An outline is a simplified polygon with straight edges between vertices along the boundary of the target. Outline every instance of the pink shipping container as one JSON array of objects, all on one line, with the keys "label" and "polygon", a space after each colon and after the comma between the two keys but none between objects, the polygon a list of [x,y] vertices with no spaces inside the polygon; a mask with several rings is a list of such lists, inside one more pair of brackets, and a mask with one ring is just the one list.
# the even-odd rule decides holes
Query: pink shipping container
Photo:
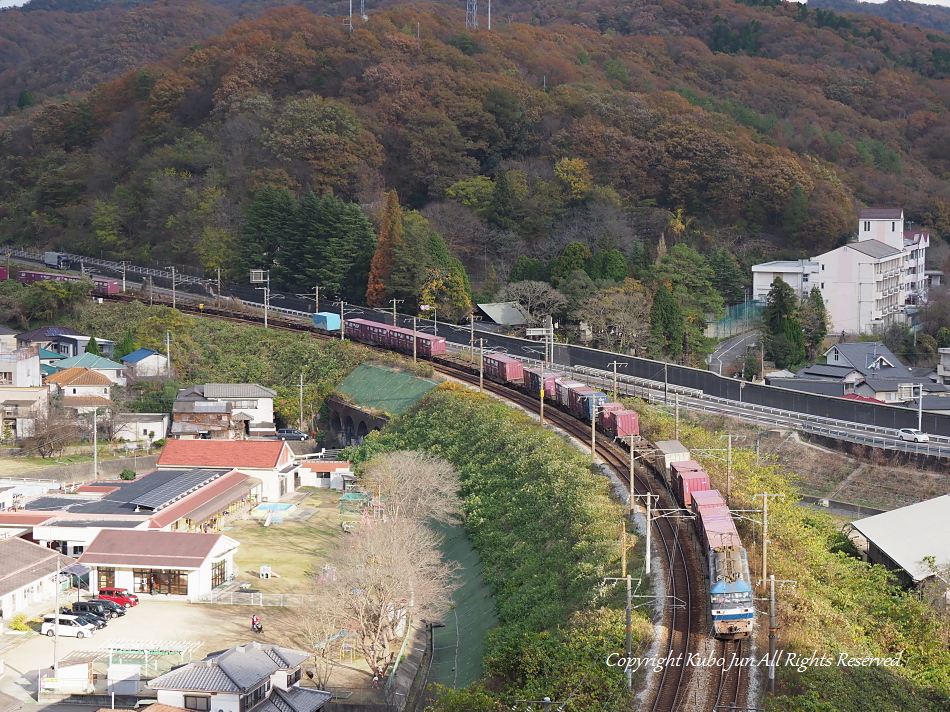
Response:
[{"label": "pink shipping container", "polygon": [[426,358],[436,355],[445,354],[447,350],[445,337],[436,336],[417,332],[417,349],[419,356]]},{"label": "pink shipping container", "polygon": [[721,494],[716,490],[701,491],[703,492],[698,491],[692,494],[692,509],[695,514],[700,514],[705,511],[716,507],[725,508],[728,510]]},{"label": "pink shipping container", "polygon": [[636,411],[628,410],[613,411],[613,416],[615,428],[613,432],[618,437],[622,437],[639,436],[639,416]]},{"label": "pink shipping container", "polygon": [[702,470],[677,473],[674,480],[674,487],[677,498],[683,506],[688,507],[692,504],[692,492],[708,491],[710,487],[709,474]]},{"label": "pink shipping container", "polygon": [[521,381],[524,377],[524,370],[522,361],[513,357],[501,354],[491,354],[485,356],[484,365],[485,374],[490,377],[505,383],[516,381]]},{"label": "pink shipping container", "polygon": [[599,414],[599,425],[607,432],[614,432],[614,424],[615,422],[612,414],[617,411],[626,410],[622,403],[609,402],[602,405]]},{"label": "pink shipping container", "polygon": [[568,408],[570,403],[569,396],[569,390],[573,388],[586,386],[585,384],[572,380],[564,378],[556,378],[554,382],[555,384],[555,402]]},{"label": "pink shipping container", "polygon": [[737,546],[742,544],[733,520],[729,515],[711,517],[703,517],[698,529],[704,545],[708,549],[717,548],[723,546]]}]

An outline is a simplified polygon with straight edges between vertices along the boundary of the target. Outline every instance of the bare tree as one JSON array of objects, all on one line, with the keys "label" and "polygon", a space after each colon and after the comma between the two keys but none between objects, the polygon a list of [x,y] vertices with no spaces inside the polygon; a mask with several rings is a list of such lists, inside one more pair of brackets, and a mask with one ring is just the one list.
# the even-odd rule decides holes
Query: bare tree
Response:
[{"label": "bare tree", "polygon": [[314,682],[318,689],[326,689],[331,675],[337,663],[337,658],[349,632],[348,627],[349,620],[345,607],[345,591],[335,584],[335,579],[331,577],[327,584],[315,583],[316,593],[304,615],[297,620],[298,637],[302,637],[308,648],[314,651]]},{"label": "bare tree", "polygon": [[367,463],[363,468],[361,483],[365,489],[379,495],[389,519],[396,521],[409,519],[422,522],[428,519],[443,522],[452,522],[459,513],[459,478],[456,468],[445,459],[418,451],[404,451],[380,456]]},{"label": "bare tree", "polygon": [[393,522],[375,521],[365,525],[353,536],[341,541],[331,556],[337,565],[335,580],[320,584],[317,594],[325,600],[322,606],[336,605],[347,620],[347,628],[356,634],[356,647],[373,671],[384,670],[395,661],[398,650],[398,641],[407,634],[410,620],[438,618],[449,608],[451,592],[455,585],[454,566],[443,561],[440,549],[441,538],[422,524],[404,518]]},{"label": "bare tree", "polygon": [[567,304],[566,296],[546,283],[538,281],[527,280],[512,283],[503,288],[496,297],[498,302],[511,301],[518,302],[528,313],[532,323],[537,323],[543,316],[555,313],[563,309]]},{"label": "bare tree", "polygon": [[629,285],[618,288],[598,291],[584,302],[578,310],[577,315],[580,320],[586,321],[599,345],[611,350],[625,352],[629,349],[638,355],[645,350],[649,339],[649,320],[650,300],[642,287]]},{"label": "bare tree", "polygon": [[67,446],[76,443],[81,437],[81,428],[74,412],[60,407],[56,407],[51,403],[34,421],[32,434],[23,439],[23,447],[26,455],[38,455],[45,458],[61,455]]}]

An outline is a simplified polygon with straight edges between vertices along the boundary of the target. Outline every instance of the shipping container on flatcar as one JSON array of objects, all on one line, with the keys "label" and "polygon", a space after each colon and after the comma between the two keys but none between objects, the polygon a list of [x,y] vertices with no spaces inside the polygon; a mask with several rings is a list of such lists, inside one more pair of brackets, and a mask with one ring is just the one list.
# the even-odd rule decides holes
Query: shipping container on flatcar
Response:
[{"label": "shipping container on flatcar", "polygon": [[555,379],[555,392],[554,401],[558,404],[568,408],[570,403],[569,398],[569,391],[574,388],[586,386],[582,383],[565,377],[560,377]]},{"label": "shipping container on flatcar", "polygon": [[706,490],[693,493],[691,508],[695,514],[699,515],[703,512],[712,510],[716,508],[724,508],[728,513],[728,509],[722,496],[718,490]]},{"label": "shipping container on flatcar", "polygon": [[446,353],[447,349],[446,338],[427,334],[421,332],[417,332],[417,351],[419,355],[424,358],[428,358]]},{"label": "shipping container on flatcar", "polygon": [[670,466],[674,462],[691,460],[690,451],[677,440],[670,441],[658,441],[653,444],[657,451],[655,463],[656,468],[665,478],[669,478]]},{"label": "shipping container on flatcar", "polygon": [[593,388],[586,384],[579,386],[572,386],[567,388],[568,401],[567,403],[568,409],[578,417],[585,418],[584,398],[591,396],[594,392]]},{"label": "shipping container on flatcar", "polygon": [[630,410],[614,411],[612,415],[614,423],[614,427],[613,431],[616,437],[621,438],[628,438],[631,436],[639,436],[639,415],[636,411]]},{"label": "shipping container on flatcar", "polygon": [[326,331],[339,331],[340,327],[340,315],[338,314],[327,312],[318,312],[313,315],[313,323],[316,328]]},{"label": "shipping container on flatcar", "polygon": [[689,471],[676,472],[673,482],[673,486],[675,494],[680,504],[686,507],[690,507],[692,503],[692,492],[708,491],[710,487],[709,475],[703,470],[687,470]]},{"label": "shipping container on flatcar", "polygon": [[0,267],[0,280],[7,280],[9,277],[9,269],[6,267]]},{"label": "shipping container on flatcar", "polygon": [[624,404],[613,402],[608,402],[602,405],[598,417],[598,423],[602,429],[611,433],[615,433],[615,422],[612,414],[617,411],[625,410]]},{"label": "shipping container on flatcar", "polygon": [[556,400],[556,388],[555,383],[560,374],[547,371],[541,368],[532,368],[530,369],[524,369],[525,379],[525,385],[529,393],[536,398],[540,398],[540,393],[543,386],[545,391],[545,399]]},{"label": "shipping container on flatcar", "polygon": [[486,375],[491,378],[504,383],[519,382],[523,380],[524,376],[524,370],[522,360],[503,354],[486,354],[484,360],[484,370]]},{"label": "shipping container on flatcar", "polygon": [[675,483],[678,476],[684,473],[688,472],[703,471],[704,469],[699,463],[694,460],[687,460],[683,461],[672,462],[668,472],[666,473],[670,483],[675,488]]},{"label": "shipping container on flatcar", "polygon": [[588,421],[592,420],[595,413],[598,407],[606,403],[609,399],[607,395],[595,389],[589,388],[577,389],[572,392],[574,400],[574,406],[571,410]]}]

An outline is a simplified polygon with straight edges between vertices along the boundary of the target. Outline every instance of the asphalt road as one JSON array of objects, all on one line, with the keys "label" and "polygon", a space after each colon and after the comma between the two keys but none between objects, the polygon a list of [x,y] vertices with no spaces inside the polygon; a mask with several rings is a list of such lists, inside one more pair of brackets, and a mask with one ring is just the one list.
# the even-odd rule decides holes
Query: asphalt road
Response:
[{"label": "asphalt road", "polygon": [[709,359],[709,370],[714,371],[720,375],[727,366],[741,359],[745,354],[748,346],[760,340],[761,336],[759,330],[754,330],[729,339],[720,343]]}]

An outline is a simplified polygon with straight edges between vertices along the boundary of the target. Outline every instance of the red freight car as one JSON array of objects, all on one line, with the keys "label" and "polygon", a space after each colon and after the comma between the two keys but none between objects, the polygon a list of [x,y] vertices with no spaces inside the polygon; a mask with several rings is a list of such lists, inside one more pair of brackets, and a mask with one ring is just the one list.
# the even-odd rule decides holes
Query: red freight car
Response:
[{"label": "red freight car", "polygon": [[0,280],[7,280],[9,277],[9,272],[8,268],[4,267],[0,267]]},{"label": "red freight car", "polygon": [[409,354],[413,353],[413,346],[415,340],[418,355],[418,343],[415,339],[416,332],[402,327],[388,327],[389,345],[393,348],[404,353]]},{"label": "red freight car", "polygon": [[703,470],[691,470],[693,471],[677,472],[673,481],[675,494],[680,503],[686,507],[690,507],[692,503],[692,494],[702,491],[708,491],[710,487],[709,475]]},{"label": "red freight car", "polygon": [[444,354],[447,350],[446,341],[444,337],[435,336],[419,332],[417,332],[417,352],[421,357],[428,358],[432,356]]},{"label": "red freight car", "polygon": [[526,382],[525,384],[530,394],[539,399],[542,386],[545,391],[545,399],[556,400],[556,389],[555,384],[558,374],[552,372],[548,372],[541,368],[524,369]]},{"label": "red freight car", "polygon": [[516,358],[502,354],[486,354],[484,360],[484,371],[487,376],[500,382],[507,383],[518,381],[522,381],[524,377],[524,370],[522,361]]},{"label": "red freight car", "polygon": [[[83,277],[74,275],[25,270],[18,273],[18,282],[29,285],[39,282],[48,281],[77,281]],[[94,284],[94,292],[100,294],[114,294],[120,292],[119,281],[113,280],[97,277],[90,277]]]},{"label": "red freight car", "polygon": [[612,413],[614,424],[613,433],[619,438],[627,438],[631,436],[639,436],[639,416],[637,412],[632,410],[619,410]]},{"label": "red freight car", "polygon": [[555,395],[554,399],[556,403],[565,407],[569,407],[570,401],[569,391],[574,388],[586,386],[582,383],[564,377],[555,379]]},{"label": "red freight car", "polygon": [[728,509],[720,493],[716,490],[707,490],[694,492],[692,498],[692,509],[695,514],[700,515],[701,513],[719,508],[725,509],[728,514]]},{"label": "red freight car", "polygon": [[715,516],[703,516],[700,522],[697,522],[700,536],[707,550],[723,546],[741,546],[741,541],[733,520],[726,509],[726,513]]}]

